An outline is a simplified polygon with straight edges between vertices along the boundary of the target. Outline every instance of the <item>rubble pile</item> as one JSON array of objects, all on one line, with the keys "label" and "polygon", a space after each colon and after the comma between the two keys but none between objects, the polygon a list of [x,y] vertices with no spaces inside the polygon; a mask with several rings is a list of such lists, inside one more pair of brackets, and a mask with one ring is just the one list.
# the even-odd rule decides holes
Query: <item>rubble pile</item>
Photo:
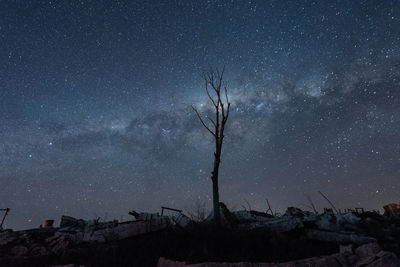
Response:
[{"label": "rubble pile", "polygon": [[[298,256],[286,258],[287,263],[280,263],[278,266],[400,266],[398,257],[400,253],[400,214],[396,213],[394,206],[390,206],[390,213],[386,207],[384,215],[374,212],[362,212],[334,213],[331,209],[319,214],[290,206],[282,216],[274,216],[265,212],[243,210],[232,212],[221,202],[221,221],[227,240],[237,240],[236,244],[230,241],[224,243],[240,246],[241,241],[252,238],[261,244],[284,245],[295,240],[304,246],[319,244],[329,244],[329,249],[305,255],[302,251]],[[50,226],[21,231],[4,230],[0,231],[0,266],[32,266],[15,264],[21,261],[31,263],[37,260],[59,264],[59,259],[72,259],[78,254],[83,258],[94,251],[105,254],[112,249],[118,252],[125,240],[134,240],[128,245],[140,249],[142,243],[137,243],[137,236],[152,233],[151,242],[146,241],[150,235],[145,235],[144,239],[153,250],[148,252],[155,260],[154,265],[158,260],[158,266],[256,266],[251,263],[216,263],[188,264],[183,261],[176,262],[165,259],[165,244],[155,247],[166,235],[169,240],[161,242],[171,242],[167,250],[172,251],[168,258],[186,260],[186,252],[190,257],[190,263],[199,262],[194,255],[202,255],[202,261],[209,259],[207,255],[212,248],[207,245],[207,227],[212,221],[212,213],[202,223],[195,223],[179,210],[163,207],[163,209],[176,212],[170,216],[160,215],[156,213],[139,213],[134,211],[128,212],[136,219],[128,222],[89,220],[78,219],[68,216],[62,216],[59,227]],[[258,233],[267,233],[272,239],[261,237]],[[257,266],[276,266],[271,263],[257,264]],[[268,261],[281,258],[263,257]],[[84,259],[73,263],[85,263]],[[307,258],[299,261],[291,261],[300,258]],[[196,235],[202,237],[195,242]],[[330,254],[328,257],[319,255]]]},{"label": "rubble pile", "polygon": [[[359,245],[378,241],[373,237],[369,236],[361,226],[362,216],[356,213],[336,214],[330,211],[320,214],[302,210],[294,207],[289,207],[285,213],[281,217],[276,217],[258,212],[248,211],[245,210],[232,212],[230,215],[234,219],[232,224],[232,219],[228,220],[224,219],[222,220],[226,225],[229,221],[229,227],[239,229],[243,231],[249,231],[259,229],[263,229],[277,233],[284,233],[296,230],[300,231],[306,235],[308,239],[332,242],[339,244],[345,244],[350,243]],[[390,218],[378,214],[379,219],[383,222],[389,223]],[[375,220],[368,216],[364,219],[372,221]],[[398,231],[395,227],[387,231]],[[227,211],[221,214],[224,217]]]},{"label": "rubble pile", "polygon": [[171,225],[170,217],[157,215],[143,219],[147,214],[141,214],[137,220],[124,222],[120,223],[116,220],[108,222],[99,222],[99,220],[91,220],[87,221],[67,216],[62,216],[60,224],[60,227],[43,227],[22,231],[4,230],[0,232],[0,267],[5,262],[11,262],[15,259],[34,257],[61,257],[73,250],[81,244],[102,243],[121,240],[138,235],[157,231],[165,229]]},{"label": "rubble pile", "polygon": [[256,267],[292,267],[315,266],[345,267],[356,266],[375,267],[379,266],[392,267],[400,266],[400,260],[393,253],[384,251],[375,243],[371,243],[360,246],[353,250],[352,246],[342,246],[340,253],[324,256],[314,257],[306,259],[281,263],[253,263],[249,262],[229,263],[221,263],[209,262],[193,264],[186,264],[186,262],[173,261],[163,258],[159,259],[157,267]]}]

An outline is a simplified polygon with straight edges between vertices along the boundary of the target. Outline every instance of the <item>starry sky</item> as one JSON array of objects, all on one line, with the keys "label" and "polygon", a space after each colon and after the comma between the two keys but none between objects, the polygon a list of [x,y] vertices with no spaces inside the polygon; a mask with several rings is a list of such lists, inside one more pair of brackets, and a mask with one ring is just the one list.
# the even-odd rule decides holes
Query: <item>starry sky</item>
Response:
[{"label": "starry sky", "polygon": [[19,229],[38,227],[46,219],[59,219],[63,214],[86,219],[129,219],[128,210],[158,212],[162,205],[192,211],[199,202],[211,207],[211,173],[214,146],[212,137],[202,126],[191,108],[192,103],[203,114],[211,114],[211,108],[204,90],[203,71],[211,67],[225,67],[225,76],[232,105],[225,136],[220,173],[220,197],[231,209],[241,209],[249,203],[252,209],[267,210],[265,198],[281,213],[290,205],[306,209],[308,194],[320,210],[330,205],[317,193],[321,190],[339,208],[381,209],[383,204],[400,201],[400,2],[395,0],[335,1],[284,0],[236,1],[208,0],[113,1],[99,0],[65,1],[1,0],[0,5],[0,206],[12,208],[4,226]]}]

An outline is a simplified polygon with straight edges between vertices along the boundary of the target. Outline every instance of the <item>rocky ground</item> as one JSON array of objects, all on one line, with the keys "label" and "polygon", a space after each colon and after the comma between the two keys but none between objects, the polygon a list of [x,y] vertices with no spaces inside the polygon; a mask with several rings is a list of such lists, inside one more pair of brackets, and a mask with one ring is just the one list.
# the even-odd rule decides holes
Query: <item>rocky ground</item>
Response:
[{"label": "rocky ground", "polygon": [[182,213],[178,212],[173,216],[160,216],[156,214],[140,213],[133,212],[135,220],[121,223],[114,221],[110,222],[86,221],[64,216],[59,227],[47,227],[22,231],[4,230],[0,232],[0,266],[55,266],[72,264],[68,266],[233,266],[400,266],[400,216],[395,214],[382,215],[374,212],[367,212],[338,214],[328,210],[321,214],[290,208],[281,216],[275,217],[262,212],[250,211],[242,211],[230,212],[222,203],[221,208],[223,228],[217,231],[208,220],[198,223],[192,221]]}]

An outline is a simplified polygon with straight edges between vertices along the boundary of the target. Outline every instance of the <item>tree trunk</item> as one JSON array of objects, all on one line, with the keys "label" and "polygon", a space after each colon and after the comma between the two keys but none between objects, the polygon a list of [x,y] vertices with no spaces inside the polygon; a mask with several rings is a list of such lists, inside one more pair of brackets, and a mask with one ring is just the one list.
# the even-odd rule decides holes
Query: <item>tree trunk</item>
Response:
[{"label": "tree trunk", "polygon": [[217,228],[219,228],[221,225],[220,217],[219,198],[218,178],[219,166],[220,160],[218,154],[216,153],[214,161],[214,166],[212,174],[212,178],[213,196],[213,205],[214,221]]},{"label": "tree trunk", "polygon": [[[215,139],[214,166],[211,175],[213,194],[213,208],[215,227],[220,228],[221,224],[220,213],[219,196],[218,177],[221,153],[224,136],[224,128],[229,116],[230,103],[228,98],[227,89],[223,81],[223,76],[224,70],[221,72],[212,70],[203,76],[206,83],[206,88],[207,95],[215,109],[215,120],[208,117],[214,127],[213,131],[204,121],[195,107],[193,105],[192,107],[202,124],[207,130],[208,132],[212,134]],[[215,91],[216,98],[211,96],[209,91],[209,87]],[[222,100],[224,93],[226,101]]]}]

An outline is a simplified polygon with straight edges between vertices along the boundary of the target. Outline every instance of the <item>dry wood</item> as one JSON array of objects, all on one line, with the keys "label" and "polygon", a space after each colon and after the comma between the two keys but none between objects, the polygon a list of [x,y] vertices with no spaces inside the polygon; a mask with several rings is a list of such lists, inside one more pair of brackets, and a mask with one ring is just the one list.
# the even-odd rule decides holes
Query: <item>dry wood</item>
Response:
[{"label": "dry wood", "polygon": [[[227,91],[227,87],[223,80],[225,68],[221,70],[215,69],[216,70],[211,69],[202,75],[205,82],[205,87],[206,93],[215,111],[215,121],[207,116],[205,117],[212,123],[212,127],[206,124],[199,112],[193,105],[192,108],[202,124],[210,134],[214,137],[215,141],[214,164],[213,170],[211,174],[211,178],[213,187],[213,200],[214,220],[218,228],[220,225],[219,192],[218,184],[219,166],[221,162],[222,145],[223,143],[225,126],[229,116],[230,104]],[[213,91],[215,96],[211,95],[210,91]],[[225,96],[225,100],[223,100],[223,95]]]}]

